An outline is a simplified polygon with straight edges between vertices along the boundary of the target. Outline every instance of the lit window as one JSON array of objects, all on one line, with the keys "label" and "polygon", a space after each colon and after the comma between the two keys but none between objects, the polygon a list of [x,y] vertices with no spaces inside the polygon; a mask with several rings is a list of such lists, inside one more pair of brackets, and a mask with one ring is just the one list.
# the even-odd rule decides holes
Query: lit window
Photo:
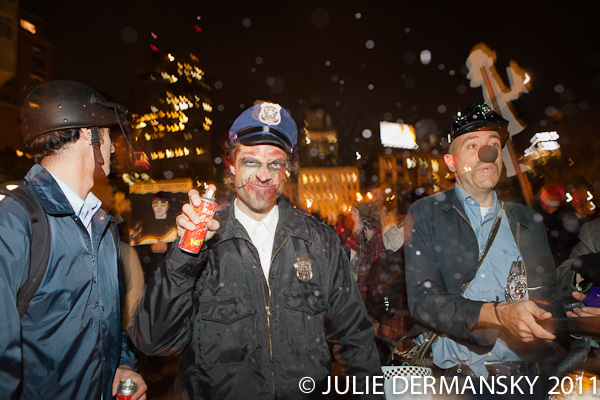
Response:
[{"label": "lit window", "polygon": [[39,74],[31,73],[30,76],[31,80],[36,84],[40,84],[45,82],[45,78]]},{"label": "lit window", "polygon": [[31,33],[31,34],[35,34],[37,33],[36,26],[32,23],[31,22],[24,19],[21,19],[20,22],[21,28]]}]

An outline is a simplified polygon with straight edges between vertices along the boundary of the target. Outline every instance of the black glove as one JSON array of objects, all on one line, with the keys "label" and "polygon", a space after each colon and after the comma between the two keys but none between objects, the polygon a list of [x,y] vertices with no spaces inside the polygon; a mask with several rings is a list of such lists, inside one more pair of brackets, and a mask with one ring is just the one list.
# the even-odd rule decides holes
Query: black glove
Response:
[{"label": "black glove", "polygon": [[579,273],[584,279],[592,282],[597,285],[600,285],[600,253],[589,253],[576,258],[574,260],[571,267],[573,271]]}]

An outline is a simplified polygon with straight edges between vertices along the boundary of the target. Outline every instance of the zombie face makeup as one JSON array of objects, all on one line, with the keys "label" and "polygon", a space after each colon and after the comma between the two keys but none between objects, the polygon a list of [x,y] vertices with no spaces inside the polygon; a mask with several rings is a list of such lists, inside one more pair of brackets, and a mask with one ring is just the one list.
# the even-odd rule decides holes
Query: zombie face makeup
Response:
[{"label": "zombie face makeup", "polygon": [[235,156],[234,165],[229,167],[234,176],[234,182],[239,200],[238,205],[243,212],[257,220],[261,220],[271,211],[282,192],[286,176],[286,152],[278,147],[270,145],[263,145],[249,146],[241,145]]}]

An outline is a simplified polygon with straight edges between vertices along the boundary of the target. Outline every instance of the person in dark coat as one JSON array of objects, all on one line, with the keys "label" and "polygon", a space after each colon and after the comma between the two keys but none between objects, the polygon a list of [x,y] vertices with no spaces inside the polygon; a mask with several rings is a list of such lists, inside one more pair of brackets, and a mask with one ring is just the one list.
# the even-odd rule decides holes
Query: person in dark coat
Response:
[{"label": "person in dark coat", "polygon": [[[349,262],[334,230],[294,207],[280,197],[288,173],[293,172],[292,151],[297,141],[297,127],[290,115],[278,104],[262,102],[241,113],[230,128],[226,160],[237,195],[230,205],[208,221],[207,239],[199,255],[191,255],[174,246],[157,272],[146,285],[139,308],[129,332],[135,345],[147,354],[171,354],[181,352],[179,390],[185,398],[204,399],[287,399],[322,398],[328,387],[332,364],[330,346],[334,346],[346,375],[355,377],[357,386],[352,390],[364,398],[384,398],[366,389],[367,380],[381,374],[371,323],[349,267]],[[177,220],[180,236],[184,229],[193,230],[200,220],[190,204],[186,204]],[[189,193],[191,205],[200,206],[200,194],[194,190]]]},{"label": "person in dark coat", "polygon": [[[571,317],[600,317],[600,307],[588,306],[583,302],[594,286],[600,287],[600,218],[584,223],[581,227],[578,243],[574,246],[570,255],[558,268],[559,284],[559,292],[562,297],[572,296],[576,301],[572,305],[572,309],[566,313]],[[558,369],[559,374],[571,373],[577,370],[591,369],[600,370],[600,350],[597,346],[592,344],[593,339],[599,339],[586,336],[576,335],[575,340],[571,342],[569,352],[562,361]]]},{"label": "person in dark coat", "polygon": [[68,81],[50,81],[32,89],[25,99],[22,110],[22,133],[26,149],[36,162],[25,178],[24,183],[43,206],[50,230],[50,255],[40,284],[22,316],[18,312],[19,291],[28,280],[33,254],[44,249],[32,248],[34,227],[26,210],[13,198],[7,197],[0,201],[0,318],[0,399],[109,399],[113,397],[121,380],[132,379],[139,385],[133,399],[145,399],[146,383],[135,370],[136,359],[121,328],[119,289],[118,241],[114,219],[101,209],[101,201],[90,191],[98,178],[108,176],[111,169],[111,155],[115,150],[110,134],[112,128],[117,133],[124,117],[122,106],[109,102],[97,91],[79,83]]},{"label": "person in dark coat", "polygon": [[[412,317],[420,327],[436,332],[439,336],[432,346],[433,363],[448,374],[481,377],[535,375],[540,371],[535,364],[550,352],[545,342],[555,340],[555,335],[542,327],[539,323],[554,316],[559,316],[559,305],[552,304],[557,292],[557,277],[544,226],[533,210],[523,205],[500,201],[494,190],[502,171],[502,147],[508,138],[507,121],[485,104],[480,104],[456,115],[449,134],[450,148],[444,158],[447,166],[456,176],[455,188],[417,201],[410,208],[405,227],[405,258],[408,299]],[[536,395],[543,397],[538,385]]]}]

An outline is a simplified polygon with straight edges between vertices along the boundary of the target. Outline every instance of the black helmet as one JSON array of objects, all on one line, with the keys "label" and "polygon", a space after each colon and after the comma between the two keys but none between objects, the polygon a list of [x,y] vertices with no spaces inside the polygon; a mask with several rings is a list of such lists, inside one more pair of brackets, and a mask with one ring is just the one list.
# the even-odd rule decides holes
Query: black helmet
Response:
[{"label": "black helmet", "polygon": [[466,133],[484,130],[491,130],[496,131],[500,136],[503,147],[509,137],[508,126],[509,122],[491,108],[485,103],[475,104],[463,112],[458,112],[454,117],[447,139],[448,144],[458,137]]},{"label": "black helmet", "polygon": [[26,97],[21,111],[22,129],[22,135],[25,142],[45,133],[57,130],[75,128],[113,126],[124,122],[127,111],[123,106],[115,103],[109,103],[99,92],[85,85],[70,81],[51,81],[35,87]]}]

